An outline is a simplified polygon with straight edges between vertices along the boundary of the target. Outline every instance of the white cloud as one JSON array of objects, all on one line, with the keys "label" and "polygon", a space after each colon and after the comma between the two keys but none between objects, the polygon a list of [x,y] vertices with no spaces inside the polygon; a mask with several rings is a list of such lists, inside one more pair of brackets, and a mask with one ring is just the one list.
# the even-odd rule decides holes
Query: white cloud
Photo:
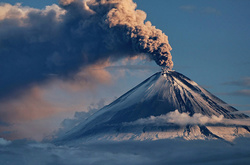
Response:
[{"label": "white cloud", "polygon": [[137,120],[133,122],[127,123],[123,123],[126,125],[142,125],[149,124],[160,125],[164,125],[169,123],[173,123],[179,125],[185,125],[190,124],[194,125],[196,124],[201,125],[212,124],[216,124],[235,125],[243,125],[250,126],[250,119],[227,119],[222,115],[218,117],[218,116],[213,115],[210,117],[203,115],[199,113],[196,113],[192,116],[191,117],[189,113],[179,113],[178,109],[174,111],[164,115],[156,116],[152,116],[148,118],[144,118]]},{"label": "white cloud", "polygon": [[0,138],[0,146],[3,146],[11,144],[11,141],[6,140],[2,138]]}]

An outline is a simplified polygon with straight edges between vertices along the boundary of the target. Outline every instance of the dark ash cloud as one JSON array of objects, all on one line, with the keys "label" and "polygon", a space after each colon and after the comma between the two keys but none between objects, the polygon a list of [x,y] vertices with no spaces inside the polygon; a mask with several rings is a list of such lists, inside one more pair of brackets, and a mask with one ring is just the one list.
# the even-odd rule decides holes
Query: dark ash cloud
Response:
[{"label": "dark ash cloud", "polygon": [[[63,89],[74,91],[97,88],[95,87],[100,84],[107,84],[111,82],[111,75],[104,69],[95,70],[92,68],[104,68],[121,59],[127,59],[146,55],[148,59],[155,60],[157,64],[167,67],[171,69],[173,65],[170,52],[171,48],[168,42],[168,37],[160,30],[153,26],[149,21],[145,23],[146,17],[146,13],[137,9],[136,4],[131,0],[91,0],[87,1],[79,0],[61,0],[58,5],[52,5],[40,10],[33,8],[23,6],[20,4],[12,5],[5,3],[0,3],[0,121],[12,124],[19,127],[23,123],[49,118],[65,111],[69,111],[60,106],[56,106],[45,98],[43,87],[49,87],[52,85],[56,85]],[[0,122],[0,133],[7,130]],[[25,126],[21,130],[33,132]]]},{"label": "dark ash cloud", "polygon": [[151,59],[156,61],[158,65],[172,69],[173,66],[172,57],[170,53],[171,48],[168,42],[168,37],[160,30],[155,28],[149,21],[145,22],[146,16],[145,12],[136,9],[136,4],[131,0],[91,0],[87,1],[75,0],[60,0],[60,6],[55,5],[49,6],[42,10],[22,6],[19,4],[12,6],[1,2],[0,9],[0,84],[1,88],[0,99],[14,93],[21,92],[33,84],[38,84],[46,82],[50,80],[52,75],[57,75],[57,77],[64,79],[69,79],[83,68],[95,64],[99,64],[109,61],[114,61],[126,57],[132,57],[142,53]]}]

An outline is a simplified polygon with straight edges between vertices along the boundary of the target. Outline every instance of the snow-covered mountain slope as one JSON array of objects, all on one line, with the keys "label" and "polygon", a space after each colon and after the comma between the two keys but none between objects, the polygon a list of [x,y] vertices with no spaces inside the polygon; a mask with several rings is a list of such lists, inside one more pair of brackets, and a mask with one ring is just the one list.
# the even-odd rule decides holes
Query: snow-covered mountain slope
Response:
[{"label": "snow-covered mountain slope", "polygon": [[154,140],[169,139],[176,139],[174,138],[189,140],[204,140],[217,139],[225,141],[231,143],[235,138],[240,137],[250,137],[249,131],[243,127],[231,126],[206,126],[192,125],[182,126],[171,125],[167,126],[160,126],[156,127],[148,126],[137,126],[133,128],[128,129],[123,127],[118,129],[114,129],[110,128],[107,132],[107,130],[94,134],[90,136],[86,136],[81,139],[81,138],[63,142],[74,144],[78,144],[82,142],[110,141],[124,141],[128,140],[143,141],[147,140],[148,141]]},{"label": "snow-covered mountain slope", "polygon": [[[141,119],[145,119],[154,116],[164,115],[177,110],[181,113],[186,113],[192,116],[198,113],[204,116],[210,117],[223,115],[225,119],[244,119],[249,117],[243,114],[230,114],[236,111],[238,111],[224,102],[201,87],[193,81],[178,72],[172,71],[166,72],[158,72],[137,86],[120,97],[109,105],[104,107],[86,120],[81,123],[63,136],[58,138],[55,142],[66,142],[84,139],[94,139],[127,140],[131,139],[136,140],[152,140],[166,138],[172,138],[181,137],[185,139],[195,139],[220,138],[218,134],[223,126],[221,127],[214,127],[209,129],[208,127],[199,125],[189,125],[181,126],[171,123],[163,125],[157,125],[152,124],[146,125],[124,125],[124,123],[130,123]],[[248,127],[239,127],[229,126],[238,133],[227,133],[233,136],[242,136],[245,134],[250,133]],[[221,135],[226,136],[225,130]],[[218,133],[214,134],[211,130]],[[236,131],[239,129],[245,131]],[[231,136],[227,139],[233,139]]]}]

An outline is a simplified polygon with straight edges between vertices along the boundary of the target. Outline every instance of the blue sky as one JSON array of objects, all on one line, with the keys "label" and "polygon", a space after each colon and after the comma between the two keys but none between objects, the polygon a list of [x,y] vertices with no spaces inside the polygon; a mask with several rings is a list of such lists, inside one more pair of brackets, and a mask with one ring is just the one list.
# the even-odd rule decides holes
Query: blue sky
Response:
[{"label": "blue sky", "polygon": [[[173,49],[171,52],[173,57],[174,67],[173,69],[187,76],[209,91],[228,103],[233,105],[240,110],[250,110],[250,87],[249,82],[250,72],[250,24],[249,20],[250,16],[250,1],[246,0],[222,0],[218,1],[214,0],[174,0],[170,1],[164,0],[135,0],[139,8],[147,13],[147,20],[151,21],[153,25],[162,30],[169,38],[169,42]],[[158,69],[140,70],[117,70],[115,71],[111,69],[112,81],[111,83],[98,84],[95,89],[69,92],[60,88],[55,85],[43,86],[45,93],[44,97],[55,105],[60,106],[64,109],[68,108],[72,110],[60,114],[56,117],[57,122],[53,121],[53,124],[58,126],[62,119],[73,116],[74,112],[89,109],[96,107],[99,100],[104,99],[108,103],[121,95],[148,77],[155,73]],[[41,9],[58,1],[55,0],[45,0],[41,1],[21,0],[22,5]],[[156,64],[152,62],[136,60],[132,62],[127,62],[126,65],[136,65],[140,64],[154,67]],[[3,0],[1,2],[14,4],[18,1],[10,0],[7,1]],[[118,62],[114,65],[123,65],[123,62]],[[49,119],[39,119],[40,122],[50,120]],[[33,123],[37,121],[28,122]]]},{"label": "blue sky", "polygon": [[[186,75],[204,87],[230,104],[236,104],[245,105],[249,104],[249,92],[247,96],[234,95],[235,90],[249,89],[249,86],[243,86],[225,85],[224,82],[239,81],[243,78],[250,76],[250,51],[249,47],[250,43],[250,23],[249,21],[250,13],[249,9],[250,5],[250,1],[245,0],[235,1],[228,1],[224,0],[216,1],[215,0],[209,1],[192,0],[188,1],[179,0],[175,1],[167,1],[161,0],[157,1],[143,0],[144,1],[137,0],[138,8],[139,8],[145,11],[148,15],[148,19],[155,25],[169,36],[169,41],[173,49],[171,52],[173,56],[174,65],[174,69]],[[246,110],[250,107],[240,107],[239,105],[238,109],[242,110]]]}]

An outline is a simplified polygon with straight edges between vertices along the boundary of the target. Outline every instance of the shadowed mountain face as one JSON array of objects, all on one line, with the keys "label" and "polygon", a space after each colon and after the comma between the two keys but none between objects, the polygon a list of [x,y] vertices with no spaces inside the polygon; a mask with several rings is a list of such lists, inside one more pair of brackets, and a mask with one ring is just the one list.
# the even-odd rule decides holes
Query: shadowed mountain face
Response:
[{"label": "shadowed mountain face", "polygon": [[[169,125],[167,128],[163,127],[151,128],[139,126],[136,130],[134,126],[124,128],[123,123],[133,122],[140,119],[152,116],[157,116],[164,115],[170,112],[177,110],[181,113],[189,113],[191,116],[196,113],[211,117],[213,115],[218,116],[222,115],[228,119],[241,119],[248,118],[248,116],[241,114],[231,114],[231,112],[237,111],[237,110],[216,97],[185,76],[175,71],[169,71],[165,73],[158,72],[137,86],[120,97],[109,105],[104,107],[70,131],[63,137],[58,140],[64,141],[78,139],[86,136],[90,136],[95,134],[108,132],[111,130],[117,132],[130,132],[143,130],[160,131],[167,129],[176,130],[180,128],[179,126]],[[200,126],[200,132],[206,136],[203,130]],[[187,126],[184,131],[188,131],[191,127]]]}]

